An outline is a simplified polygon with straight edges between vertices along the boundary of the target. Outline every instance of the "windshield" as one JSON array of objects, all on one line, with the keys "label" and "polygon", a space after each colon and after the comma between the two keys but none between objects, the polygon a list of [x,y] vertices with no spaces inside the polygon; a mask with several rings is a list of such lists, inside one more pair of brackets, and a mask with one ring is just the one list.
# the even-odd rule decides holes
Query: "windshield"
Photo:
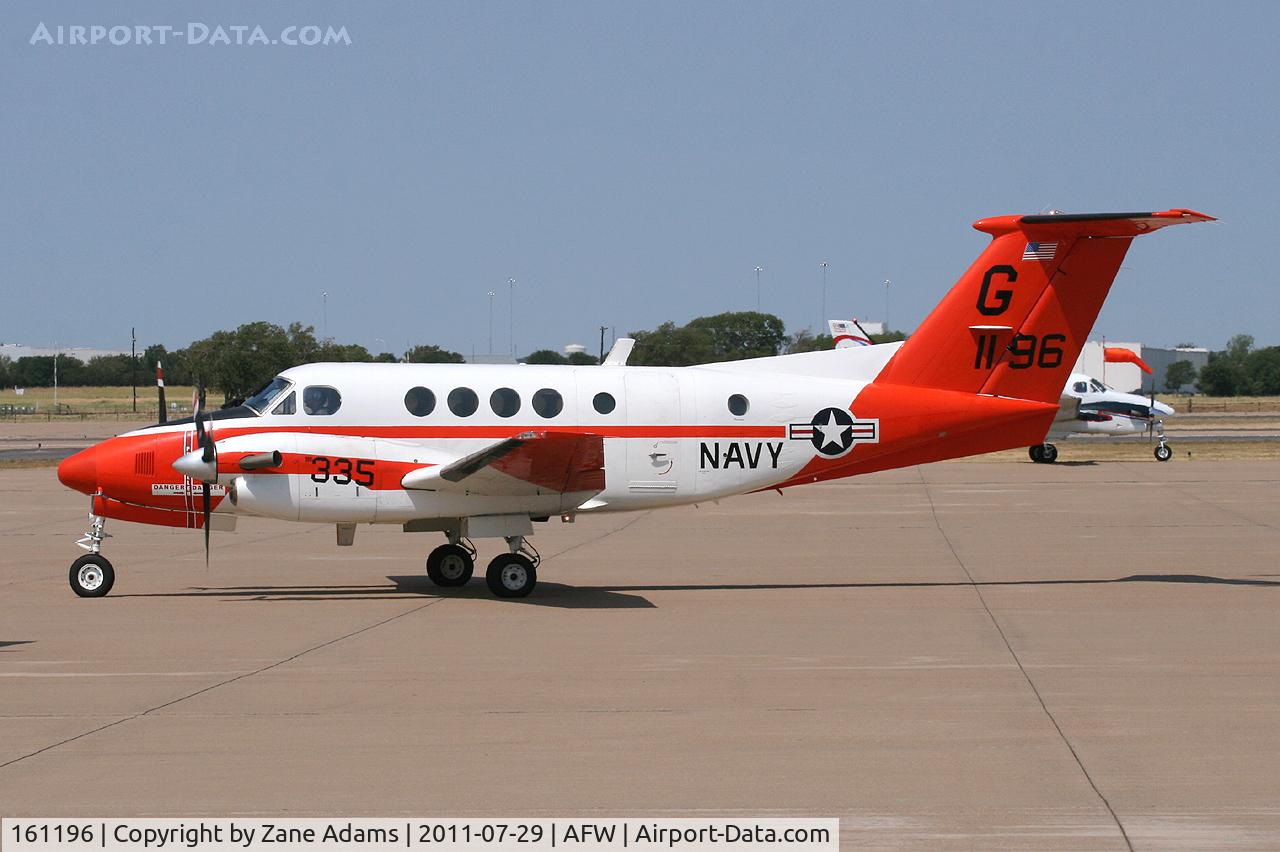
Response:
[{"label": "windshield", "polygon": [[244,405],[250,408],[260,415],[264,412],[276,396],[289,386],[290,382],[282,376],[277,376],[264,388],[245,401]]},{"label": "windshield", "polygon": [[1104,384],[1095,379],[1091,379],[1090,381],[1093,392],[1106,392],[1108,389]]}]

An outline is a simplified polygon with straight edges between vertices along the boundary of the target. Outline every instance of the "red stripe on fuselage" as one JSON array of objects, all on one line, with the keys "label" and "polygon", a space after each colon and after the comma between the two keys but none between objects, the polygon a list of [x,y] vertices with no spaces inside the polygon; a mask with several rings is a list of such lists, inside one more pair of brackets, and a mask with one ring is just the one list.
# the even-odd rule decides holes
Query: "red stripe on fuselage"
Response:
[{"label": "red stripe on fuselage", "polygon": [[310,426],[304,425],[253,427],[220,426],[214,433],[215,440],[249,434],[284,433],[320,434],[347,437],[397,438],[501,439],[532,431],[539,432],[598,435],[607,438],[786,438],[786,425],[753,426],[669,425],[617,426],[604,424],[588,426],[555,425],[543,423],[534,425],[426,426]]}]

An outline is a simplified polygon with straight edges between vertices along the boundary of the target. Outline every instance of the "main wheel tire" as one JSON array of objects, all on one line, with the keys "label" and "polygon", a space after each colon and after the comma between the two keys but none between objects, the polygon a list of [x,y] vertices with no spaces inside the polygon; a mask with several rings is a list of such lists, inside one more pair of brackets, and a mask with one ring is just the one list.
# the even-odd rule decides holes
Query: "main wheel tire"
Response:
[{"label": "main wheel tire", "polygon": [[1055,444],[1046,443],[1042,447],[1042,462],[1051,464],[1056,462],[1058,455],[1058,451]]},{"label": "main wheel tire", "polygon": [[1172,458],[1173,454],[1171,447],[1166,444],[1160,444],[1154,450],[1154,457],[1161,462],[1167,462]]},{"label": "main wheel tire", "polygon": [[474,570],[474,561],[470,553],[460,545],[444,544],[433,550],[427,558],[427,573],[432,582],[441,587],[457,587],[465,585],[470,581]]},{"label": "main wheel tire", "polygon": [[1044,462],[1043,455],[1043,450],[1042,445],[1033,445],[1028,448],[1028,453],[1030,458],[1033,462],[1040,463]]},{"label": "main wheel tire", "polygon": [[531,594],[536,584],[536,567],[530,559],[522,554],[507,553],[497,556],[489,563],[486,573],[486,579],[489,589],[495,596],[503,598],[521,598]]},{"label": "main wheel tire", "polygon": [[71,587],[77,596],[86,598],[103,597],[110,591],[114,583],[114,568],[104,556],[90,553],[80,557],[72,563],[69,573],[69,580]]}]

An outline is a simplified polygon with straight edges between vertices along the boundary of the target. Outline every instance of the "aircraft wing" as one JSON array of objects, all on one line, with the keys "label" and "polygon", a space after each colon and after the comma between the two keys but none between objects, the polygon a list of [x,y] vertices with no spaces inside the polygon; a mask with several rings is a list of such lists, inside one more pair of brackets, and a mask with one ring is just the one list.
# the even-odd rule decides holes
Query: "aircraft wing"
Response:
[{"label": "aircraft wing", "polygon": [[603,438],[599,435],[549,431],[531,431],[500,440],[475,452],[446,463],[412,470],[403,477],[401,484],[405,489],[463,492],[495,496],[547,495],[561,493],[599,493],[605,486]]}]

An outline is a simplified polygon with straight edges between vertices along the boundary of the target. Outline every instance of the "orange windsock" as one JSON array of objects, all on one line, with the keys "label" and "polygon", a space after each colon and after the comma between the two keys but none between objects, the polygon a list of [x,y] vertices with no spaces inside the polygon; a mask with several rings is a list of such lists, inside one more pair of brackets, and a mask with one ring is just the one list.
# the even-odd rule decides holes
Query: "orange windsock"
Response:
[{"label": "orange windsock", "polygon": [[1151,368],[1133,351],[1122,347],[1104,347],[1104,361],[1109,362],[1115,362],[1132,363],[1136,365],[1144,372],[1149,374],[1153,372]]}]

